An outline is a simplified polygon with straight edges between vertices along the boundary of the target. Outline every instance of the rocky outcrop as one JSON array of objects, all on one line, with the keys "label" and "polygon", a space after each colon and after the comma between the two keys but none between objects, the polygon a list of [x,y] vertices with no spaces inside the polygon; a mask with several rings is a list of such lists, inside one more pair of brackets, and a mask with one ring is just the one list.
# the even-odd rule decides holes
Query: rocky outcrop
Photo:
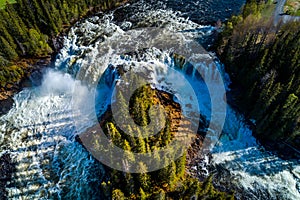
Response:
[{"label": "rocky outcrop", "polygon": [[6,186],[9,182],[11,180],[12,174],[15,170],[15,167],[13,163],[9,154],[5,154],[0,157],[0,199],[2,200],[7,199],[7,192],[5,189]]},{"label": "rocky outcrop", "polygon": [[4,114],[8,113],[8,112],[13,106],[14,102],[12,98],[10,97],[5,98],[7,99],[0,100],[0,116]]}]

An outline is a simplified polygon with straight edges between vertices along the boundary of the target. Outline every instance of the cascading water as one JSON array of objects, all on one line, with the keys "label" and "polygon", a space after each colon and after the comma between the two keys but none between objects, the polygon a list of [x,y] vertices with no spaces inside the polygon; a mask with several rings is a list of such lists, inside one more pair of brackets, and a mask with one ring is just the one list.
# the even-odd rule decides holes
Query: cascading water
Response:
[{"label": "cascading water", "polygon": [[[172,50],[161,50],[157,48],[151,48],[152,43],[147,43],[148,39],[143,33],[151,31],[150,27],[156,27],[160,29],[160,34],[156,37],[164,41],[186,44],[195,39],[200,40],[212,32],[215,27],[203,26],[181,17],[187,15],[188,11],[184,13],[174,12],[162,6],[163,9],[156,9],[157,4],[140,1],[127,5],[109,14],[95,16],[76,24],[65,38],[64,46],[57,57],[55,64],[55,69],[45,71],[41,85],[33,88],[26,88],[14,97],[16,104],[10,112],[0,118],[0,156],[5,153],[9,153],[16,165],[16,171],[13,175],[12,180],[7,186],[8,198],[13,199],[79,199],[83,197],[87,199],[99,199],[101,192],[97,189],[105,176],[104,168],[75,140],[75,135],[80,133],[93,124],[77,115],[72,103],[74,93],[85,96],[90,92],[88,83],[96,83],[101,75],[105,77],[106,87],[97,88],[96,105],[98,115],[105,111],[110,99],[113,82],[116,78],[114,74],[114,67],[119,65],[137,70],[151,70],[150,66],[174,67],[174,62],[170,54]],[[252,135],[251,131],[243,122],[243,118],[228,106],[226,122],[219,143],[213,150],[211,163],[199,163],[195,168],[201,171],[200,167],[209,165],[218,171],[215,176],[215,181],[219,187],[230,187],[236,189],[238,198],[251,199],[300,199],[300,166],[299,161],[285,161],[277,157],[260,146]],[[205,80],[220,82],[215,74],[217,69],[222,73],[226,90],[230,80],[224,72],[220,63],[215,61],[216,69],[199,62],[198,67],[205,72]],[[200,88],[196,91],[198,99],[207,99],[207,89],[202,80],[194,77],[195,73],[186,68],[180,70],[185,76],[192,83],[193,87]],[[159,70],[153,70],[149,76],[154,84],[162,86],[169,83],[163,80]],[[199,101],[200,112],[209,119],[211,114],[209,101]],[[83,122],[83,127],[75,127],[75,120]],[[144,36],[144,43],[136,44],[140,36]],[[200,56],[212,59],[212,55],[204,53]],[[79,105],[83,106],[88,103],[83,98]],[[140,49],[131,49],[130,44],[135,44]],[[125,18],[119,19],[123,11]],[[86,81],[79,82],[75,78],[79,78]],[[107,70],[108,66],[112,66],[112,70]],[[170,32],[177,33],[171,37]],[[126,56],[119,55],[125,51]],[[143,53],[135,53],[142,49]],[[202,1],[197,1],[200,6]]]},{"label": "cascading water", "polygon": [[[88,153],[84,150],[82,146],[74,141],[74,126],[70,102],[71,100],[74,82],[70,75],[55,71],[49,70],[45,75],[41,86],[35,88],[25,89],[14,97],[16,104],[11,111],[0,119],[1,132],[1,154],[8,152],[16,164],[16,171],[13,175],[12,181],[7,188],[9,199],[29,199],[74,198],[85,195],[88,197],[97,192],[93,190],[90,184],[99,185],[99,180],[101,180],[101,170],[99,167],[99,172],[93,172],[98,166]],[[100,174],[97,179],[91,174]]]}]

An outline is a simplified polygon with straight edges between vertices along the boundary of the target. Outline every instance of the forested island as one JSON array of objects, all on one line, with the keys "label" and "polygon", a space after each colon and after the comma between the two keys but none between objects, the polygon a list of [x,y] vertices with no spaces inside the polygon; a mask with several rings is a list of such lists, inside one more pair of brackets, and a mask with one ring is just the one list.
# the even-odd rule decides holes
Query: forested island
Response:
[{"label": "forested island", "polygon": [[[300,148],[300,54],[300,22],[294,21],[274,23],[272,16],[273,1],[257,0],[247,0],[241,14],[232,17],[219,28],[219,33],[215,43],[210,50],[215,51],[222,62],[232,81],[229,94],[229,103],[245,115],[257,138],[266,146],[271,145],[281,152],[290,149],[293,153],[292,157],[298,153]],[[51,62],[62,47],[62,36],[76,22],[95,13],[108,11],[123,4],[125,0],[81,0],[77,1],[69,0],[16,0],[16,3],[7,3],[0,11],[0,76],[0,101],[5,102],[9,107],[13,104],[11,97],[21,89],[23,80],[27,78],[42,62],[45,66]],[[121,172],[104,166],[106,172],[105,179],[97,190],[101,191],[103,199],[113,199],[117,200],[130,199],[234,199],[235,192],[230,189],[218,188],[213,185],[212,176],[203,181],[191,173],[189,163],[198,156],[193,150],[201,149],[202,135],[192,139],[193,143],[180,159],[170,162],[170,166],[154,172],[148,172],[146,167],[143,163],[139,163],[139,167],[144,173],[137,174]],[[149,152],[169,144],[175,134],[176,120],[182,117],[179,104],[174,101],[172,95],[151,87],[147,85],[139,89],[132,98],[129,107],[132,111],[131,115],[140,125],[147,125],[149,121],[148,111],[151,106],[158,104],[164,105],[168,113],[168,119],[165,128],[155,137],[145,139],[130,137],[122,132],[117,126],[109,109],[99,118],[99,122],[108,137],[121,148],[128,151],[142,153]],[[13,161],[6,155],[0,158],[0,172],[5,170],[5,180],[0,179],[0,191],[2,191],[14,170]],[[134,160],[133,155],[128,155],[128,159]],[[7,198],[4,191],[0,198]],[[91,134],[92,130],[88,130],[86,134]],[[7,113],[7,109],[0,112]],[[77,138],[77,142],[82,142]],[[117,102],[123,104],[126,102]]]},{"label": "forested island", "polygon": [[[201,181],[190,173],[191,167],[189,164],[199,157],[198,152],[201,148],[201,137],[197,136],[188,128],[190,122],[184,119],[180,104],[173,101],[173,96],[165,92],[153,89],[148,84],[136,90],[130,101],[129,107],[130,113],[135,122],[143,126],[149,124],[150,120],[148,112],[151,106],[160,105],[164,106],[164,110],[166,113],[166,124],[164,129],[154,136],[151,136],[152,130],[150,129],[145,132],[138,128],[129,126],[128,129],[131,133],[126,133],[117,126],[110,108],[100,117],[99,122],[107,137],[111,139],[114,144],[128,152],[123,160],[133,161],[136,159],[133,153],[153,153],[153,162],[161,162],[170,163],[168,166],[157,171],[149,172],[147,167],[143,162],[139,162],[137,168],[143,173],[127,173],[106,167],[107,181],[101,182],[101,188],[104,199],[112,199],[116,200],[131,199],[191,199],[196,197],[202,199],[234,199],[233,191],[227,190],[226,192],[215,189],[212,183],[212,177]],[[178,159],[170,157],[162,157],[156,152],[158,151],[171,143],[175,136],[175,133],[177,137],[189,135],[191,142],[189,149]],[[118,95],[118,100],[116,103],[118,108],[126,108],[126,102],[123,95],[127,87],[133,87],[140,78],[133,76],[130,80],[129,85],[122,87]],[[101,141],[98,134],[95,133],[96,128],[92,128],[79,137],[88,137],[90,142],[97,141]],[[180,120],[186,121],[184,127],[179,126]],[[101,148],[101,144],[94,143],[93,148]],[[140,137],[133,137],[131,132],[137,132]],[[175,155],[177,150],[175,147],[170,154]],[[201,124],[202,128],[207,125]],[[122,109],[118,112],[122,113]],[[163,113],[158,114],[163,116]]]},{"label": "forested island", "polygon": [[[7,3],[5,7],[0,10],[0,29],[1,37],[0,62],[1,100],[6,99],[13,95],[19,89],[21,81],[30,76],[30,73],[35,70],[36,63],[43,59],[46,64],[50,63],[52,54],[57,52],[61,48],[60,37],[72,24],[84,17],[100,11],[106,11],[125,2],[122,2],[109,0],[105,1],[71,1],[67,0],[63,1],[57,0],[41,1],[35,0],[31,1],[23,0],[17,0],[16,3]],[[233,199],[233,194],[216,190],[212,185],[211,179],[201,182],[187,173],[186,174],[187,151],[180,159],[175,162],[173,161],[168,167],[152,173],[148,173],[142,162],[139,166],[144,169],[145,173],[141,174],[133,174],[120,172],[116,170],[107,169],[108,182],[103,182],[98,189],[103,191],[102,198],[109,199],[142,199],[191,198],[195,195],[204,199]],[[140,140],[136,141],[132,139],[128,143],[128,138],[124,138],[116,128],[110,118],[106,118],[103,122],[105,125],[104,129],[111,134],[113,141],[118,143],[124,150],[137,151],[141,153],[149,151],[154,148],[168,144],[172,137],[170,130],[171,124],[168,125],[169,129],[166,129],[158,138],[154,138],[150,141]],[[139,113],[145,114],[146,109],[155,101],[162,101],[153,97],[155,92],[146,87],[141,90],[136,98],[138,102],[134,102],[134,109],[136,109],[136,116],[143,125],[148,120]],[[3,189],[15,169],[8,155],[1,157],[1,163],[6,166],[1,173],[6,178],[1,183],[1,198],[6,198],[6,193]],[[170,97],[166,97],[164,104],[170,104],[171,101]],[[172,108],[172,103],[170,106],[171,112],[179,112],[177,108]],[[141,96],[148,96],[151,101],[146,101]]]}]

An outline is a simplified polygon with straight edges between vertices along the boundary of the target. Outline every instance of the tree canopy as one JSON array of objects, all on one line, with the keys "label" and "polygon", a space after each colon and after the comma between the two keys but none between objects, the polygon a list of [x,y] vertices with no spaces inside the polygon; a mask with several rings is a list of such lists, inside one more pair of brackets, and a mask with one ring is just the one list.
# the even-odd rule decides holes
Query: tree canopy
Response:
[{"label": "tree canopy", "polygon": [[233,16],[227,23],[224,30],[221,34],[217,46],[217,51],[221,59],[225,64],[226,70],[231,76],[233,83],[232,85],[233,93],[237,100],[236,102],[249,119],[255,119],[255,131],[257,136],[264,141],[280,141],[287,142],[295,147],[300,148],[300,103],[299,99],[300,93],[300,22],[293,22],[281,23],[274,25],[272,18],[263,18],[260,14],[265,7],[265,3],[260,1],[248,1],[241,16]]}]

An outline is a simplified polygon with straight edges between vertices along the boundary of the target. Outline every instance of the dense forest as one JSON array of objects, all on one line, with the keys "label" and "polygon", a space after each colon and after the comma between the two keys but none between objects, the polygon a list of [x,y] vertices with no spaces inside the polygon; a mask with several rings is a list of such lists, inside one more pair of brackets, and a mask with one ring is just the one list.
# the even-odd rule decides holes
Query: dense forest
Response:
[{"label": "dense forest", "polygon": [[27,74],[34,63],[41,58],[48,57],[54,52],[58,50],[59,46],[56,41],[59,34],[64,32],[69,27],[79,19],[89,14],[99,11],[103,11],[119,5],[123,1],[113,0],[51,0],[16,0],[16,3],[7,3],[3,9],[0,9],[0,72],[0,92],[6,92],[20,82]]},{"label": "dense forest", "polygon": [[[19,82],[30,70],[30,65],[42,58],[47,57],[57,50],[56,37],[81,18],[87,15],[97,11],[109,9],[117,5],[122,1],[104,0],[96,1],[84,0],[80,1],[64,0],[34,0],[30,1],[24,0],[18,0],[13,4],[7,4],[4,9],[0,9],[0,43],[2,48],[0,50],[0,77],[1,91],[5,91]],[[186,151],[181,158],[176,160],[156,157],[157,161],[165,159],[164,162],[170,163],[167,167],[154,172],[149,172],[145,164],[139,162],[139,167],[144,173],[137,174],[121,172],[113,169],[107,168],[107,180],[102,183],[100,188],[103,192],[103,198],[110,199],[173,199],[192,198],[192,197],[204,199],[232,199],[234,195],[218,191],[213,186],[210,178],[201,183],[197,178],[192,177],[187,171],[186,164],[188,156]],[[176,131],[172,130],[174,121],[171,120],[166,122],[166,126],[159,134],[154,137],[140,138],[130,137],[122,132],[115,124],[111,115],[106,113],[107,117],[100,122],[108,137],[112,139],[113,143],[128,151],[143,153],[152,151],[166,146],[172,139]],[[147,113],[150,107],[162,99],[156,96],[164,96],[164,100],[169,106],[168,110],[170,111],[169,118],[174,114],[173,112],[179,112],[180,106],[175,103],[170,104],[171,98],[166,94],[161,93],[146,86],[136,92],[131,103],[132,116],[138,124],[145,125],[149,123],[149,117]],[[128,159],[134,159],[133,155],[128,155]],[[147,131],[139,134],[147,135]],[[121,101],[117,103],[125,103]]]},{"label": "dense forest", "polygon": [[[162,157],[155,152],[168,145],[174,139],[175,135],[182,134],[186,135],[190,132],[186,129],[182,130],[178,129],[178,120],[185,120],[179,104],[173,101],[173,97],[168,93],[153,89],[148,84],[136,90],[130,99],[129,110],[131,116],[135,122],[143,127],[149,124],[152,118],[150,120],[151,111],[149,111],[151,106],[160,105],[164,107],[166,114],[165,126],[159,133],[153,136],[148,135],[153,132],[149,129],[144,130],[128,125],[127,131],[138,133],[139,137],[133,137],[131,133],[126,133],[117,125],[115,120],[112,116],[111,109],[108,109],[100,118],[100,123],[105,133],[112,143],[125,150],[128,151],[124,159],[123,165],[129,165],[127,160],[135,161],[135,156],[130,152],[141,153],[152,153],[153,162],[162,162],[167,163],[167,167],[161,169],[153,172],[148,172],[147,166],[142,161],[137,164],[138,169],[145,173],[127,173],[109,168],[106,169],[108,175],[107,180],[102,182],[101,189],[104,195],[103,199],[112,199],[116,200],[131,199],[199,199],[233,199],[234,195],[216,190],[212,183],[212,177],[200,182],[196,177],[192,177],[188,171],[187,162],[193,155],[188,155],[187,149],[179,159],[175,159],[171,156],[176,154],[176,148],[170,153],[171,157],[166,156]],[[138,79],[132,76],[129,83],[117,91],[119,101],[114,101],[118,108],[128,108],[124,96],[124,92],[128,91],[127,87],[134,87],[135,83]],[[85,133],[90,141],[94,141],[93,149],[101,148],[99,135],[92,131]],[[191,132],[191,143],[196,135]],[[127,112],[120,109],[120,113]],[[159,121],[163,118],[158,116]],[[156,115],[162,115],[161,112]]]},{"label": "dense forest", "polygon": [[300,56],[300,22],[295,22],[291,21],[286,23],[280,22],[275,25],[272,17],[261,17],[270,2],[264,1],[249,0],[245,6],[241,15],[232,17],[227,23],[216,45],[217,52],[225,66],[232,79],[232,94],[235,102],[238,106],[254,124],[254,131],[258,138],[265,142],[274,141],[290,145],[299,149],[300,145],[300,64],[299,60]]},{"label": "dense forest", "polygon": [[[300,149],[300,65],[299,61],[300,53],[300,22],[293,22],[274,24],[272,18],[265,18],[261,15],[267,7],[268,1],[249,0],[245,6],[241,15],[232,17],[226,24],[223,31],[219,35],[215,48],[232,80],[232,100],[243,113],[252,121],[255,133],[262,141],[279,141]],[[48,57],[59,48],[56,41],[57,37],[79,19],[93,12],[112,8],[122,1],[112,0],[18,0],[13,4],[7,4],[0,12],[0,75],[0,92],[6,91],[18,83],[28,72],[32,64],[41,58]],[[187,166],[188,158],[193,156],[185,152],[178,160],[162,158],[157,155],[152,155],[156,160],[170,163],[167,167],[151,173],[143,162],[138,164],[139,170],[145,172],[138,174],[122,172],[106,167],[107,174],[99,189],[103,191],[103,198],[110,199],[222,199],[234,199],[234,195],[219,191],[212,185],[212,177],[202,182],[188,173]],[[176,117],[183,117],[180,112],[180,105],[172,101],[172,95],[153,89],[148,85],[137,90],[131,99],[129,107],[132,117],[138,124],[143,126],[150,123],[149,110],[151,106],[158,104],[163,105],[168,114],[164,129],[155,136],[147,137],[132,137],[121,130],[115,122],[109,109],[99,118],[101,126],[112,143],[129,152],[125,159],[136,160],[130,152],[143,153],[153,152],[169,144],[178,132],[176,128]],[[124,104],[117,107],[124,107],[125,101],[120,89],[117,104]],[[127,127],[142,136],[147,136],[149,133]],[[128,86],[136,84],[133,79]],[[98,141],[95,134],[93,141]]]}]

